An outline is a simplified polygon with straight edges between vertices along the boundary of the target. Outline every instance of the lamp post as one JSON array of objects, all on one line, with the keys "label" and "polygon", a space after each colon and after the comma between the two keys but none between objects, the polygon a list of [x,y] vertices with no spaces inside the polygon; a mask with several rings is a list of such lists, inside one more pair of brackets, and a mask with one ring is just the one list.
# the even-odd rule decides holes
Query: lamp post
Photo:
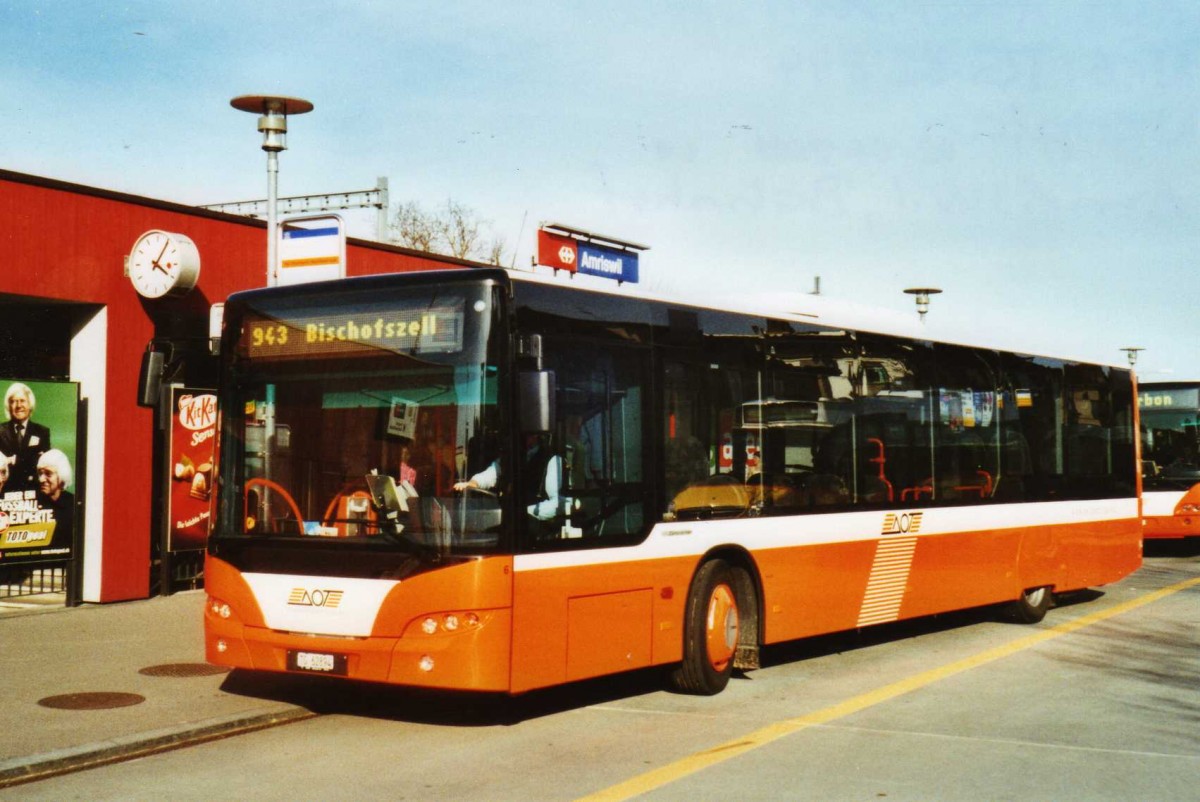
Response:
[{"label": "lamp post", "polygon": [[925,316],[929,308],[930,300],[930,296],[941,293],[942,289],[930,287],[906,288],[905,293],[915,296],[915,300],[919,316],[920,322],[923,324],[925,320]]},{"label": "lamp post", "polygon": [[1132,346],[1128,347],[1123,347],[1120,349],[1126,352],[1129,365],[1131,370],[1133,369],[1137,361],[1139,352],[1145,350],[1143,347],[1137,347]]},{"label": "lamp post", "polygon": [[276,286],[278,277],[277,245],[278,153],[286,148],[287,116],[311,112],[314,107],[312,103],[303,99],[283,96],[245,95],[232,98],[231,107],[242,111],[259,114],[258,129],[263,135],[262,149],[267,152],[268,195],[267,206],[268,217],[267,232],[267,286]]}]

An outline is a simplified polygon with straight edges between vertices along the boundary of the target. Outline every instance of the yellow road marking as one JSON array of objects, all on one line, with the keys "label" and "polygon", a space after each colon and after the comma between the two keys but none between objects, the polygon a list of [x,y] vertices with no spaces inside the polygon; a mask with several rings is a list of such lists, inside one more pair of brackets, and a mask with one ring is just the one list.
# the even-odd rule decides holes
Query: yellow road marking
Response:
[{"label": "yellow road marking", "polygon": [[810,714],[772,724],[737,739],[689,756],[611,787],[581,798],[578,802],[619,802],[656,789],[694,773],[815,725],[824,724],[853,714],[955,675],[1011,655],[1052,639],[1078,630],[1153,602],[1200,583],[1200,578],[1192,578],[1097,612],[1082,616],[1049,629],[1041,630],[1008,643],[949,664],[914,675]]}]

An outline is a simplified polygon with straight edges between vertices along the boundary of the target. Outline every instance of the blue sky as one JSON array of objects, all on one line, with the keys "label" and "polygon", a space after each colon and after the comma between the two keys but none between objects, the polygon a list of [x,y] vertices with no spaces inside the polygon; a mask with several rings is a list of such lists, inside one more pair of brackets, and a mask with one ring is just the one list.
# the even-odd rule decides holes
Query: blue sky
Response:
[{"label": "blue sky", "polygon": [[[652,245],[642,262],[643,284],[658,290],[806,292],[818,274],[826,296],[910,312],[905,286],[941,286],[929,317],[929,332],[1011,337],[1030,348],[1123,363],[1122,345],[1144,346],[1138,369],[1144,381],[1200,377],[1200,324],[1191,299],[1200,244],[1200,8],[1195,2],[661,2],[275,2],[0,2],[0,167],[174,201],[198,204],[263,197],[266,190],[265,159],[252,116],[229,108],[235,95],[266,93],[307,97],[317,109],[289,122],[289,150],[280,156],[281,196],[366,189],[388,176],[393,201],[415,200],[430,208],[451,198],[472,208],[505,238],[517,265],[528,265],[538,221],[554,220]],[[350,214],[351,234],[371,235],[371,216]]]}]

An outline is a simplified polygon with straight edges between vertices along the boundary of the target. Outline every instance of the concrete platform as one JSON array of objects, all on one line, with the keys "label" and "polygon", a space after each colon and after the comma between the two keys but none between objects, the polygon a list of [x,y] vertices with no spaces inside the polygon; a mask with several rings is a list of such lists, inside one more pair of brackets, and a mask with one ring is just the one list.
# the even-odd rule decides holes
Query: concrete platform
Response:
[{"label": "concrete platform", "polygon": [[114,604],[63,608],[61,599],[28,596],[0,606],[0,670],[5,680],[0,722],[0,788],[38,778],[312,716],[308,709],[251,690],[254,684],[204,663],[202,633],[203,591],[189,591],[172,596]]}]

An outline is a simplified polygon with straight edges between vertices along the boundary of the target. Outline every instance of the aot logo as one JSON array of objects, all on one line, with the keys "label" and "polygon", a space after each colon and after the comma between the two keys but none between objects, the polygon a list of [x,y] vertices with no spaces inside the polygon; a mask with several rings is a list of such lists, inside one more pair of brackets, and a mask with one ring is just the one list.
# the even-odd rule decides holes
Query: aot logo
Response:
[{"label": "aot logo", "polygon": [[558,252],[559,260],[566,265],[570,265],[574,264],[576,257],[575,249],[571,246],[563,245]]},{"label": "aot logo", "polygon": [[882,535],[905,534],[915,534],[919,532],[923,512],[901,514],[889,513],[884,518],[882,530]]},{"label": "aot logo", "polygon": [[329,608],[337,608],[340,604],[344,591],[340,590],[326,590],[316,589],[310,591],[304,588],[294,588],[289,595],[288,605],[309,606]]}]

